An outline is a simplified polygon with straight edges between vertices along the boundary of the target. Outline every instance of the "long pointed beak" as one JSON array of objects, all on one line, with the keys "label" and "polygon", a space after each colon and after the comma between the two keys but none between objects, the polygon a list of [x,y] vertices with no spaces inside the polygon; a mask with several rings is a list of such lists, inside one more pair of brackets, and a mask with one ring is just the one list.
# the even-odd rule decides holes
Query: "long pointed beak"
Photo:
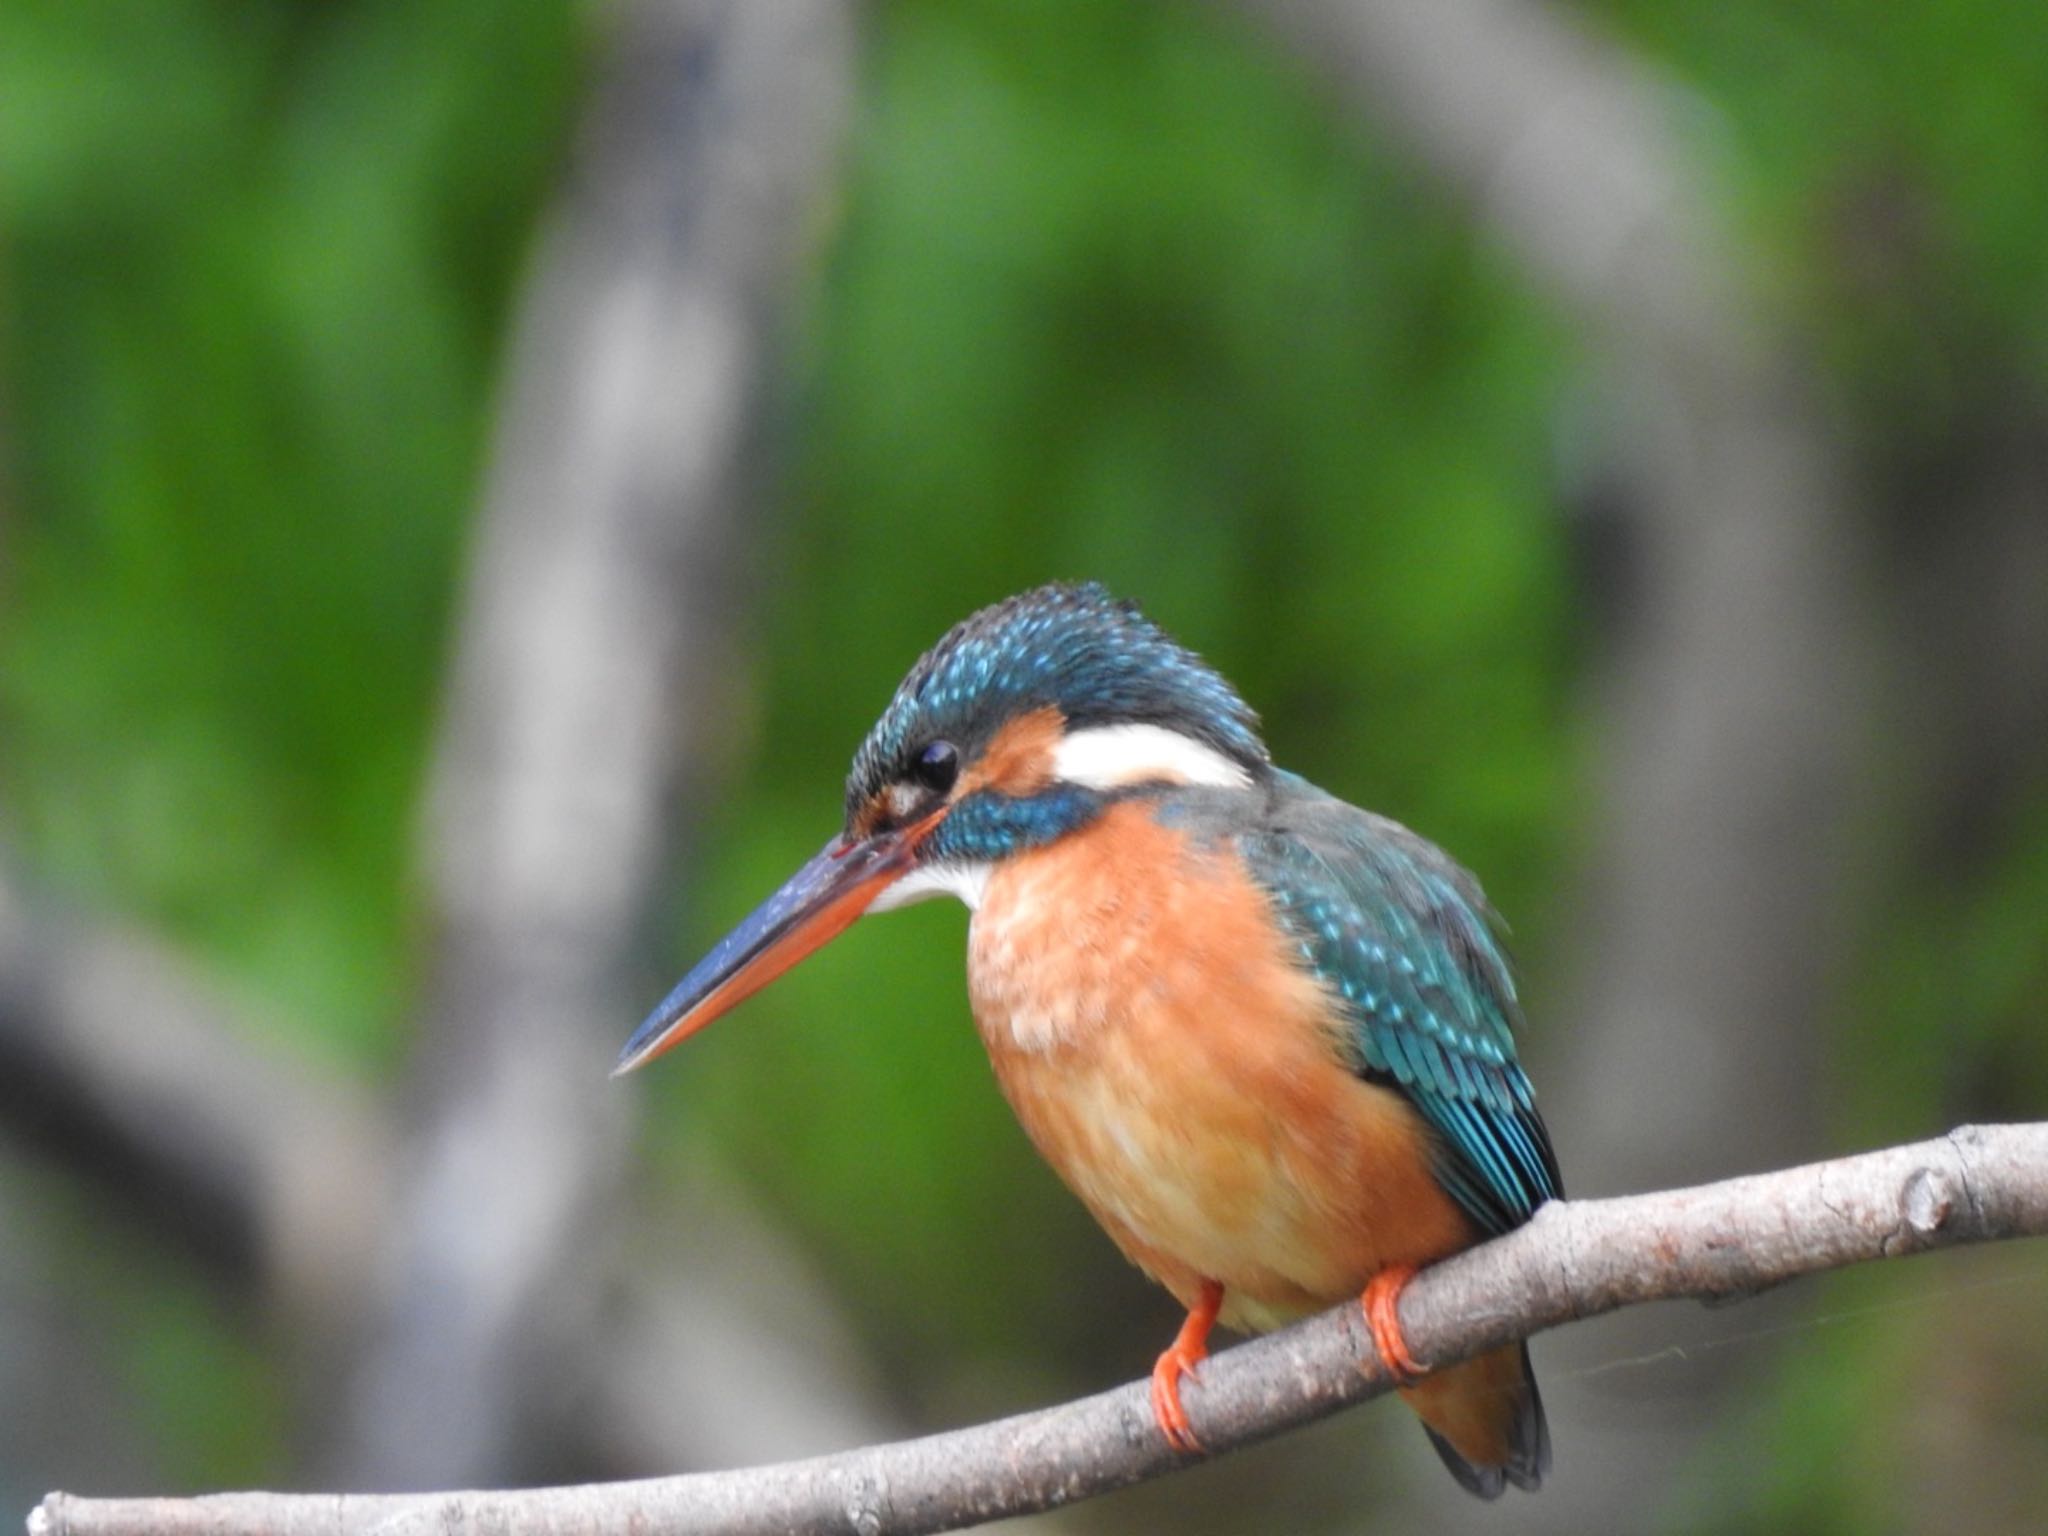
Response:
[{"label": "long pointed beak", "polygon": [[891,884],[915,867],[917,845],[936,822],[935,815],[909,827],[850,843],[836,836],[708,954],[630,1036],[612,1072],[614,1078],[630,1072],[681,1042],[768,984],[849,927]]}]

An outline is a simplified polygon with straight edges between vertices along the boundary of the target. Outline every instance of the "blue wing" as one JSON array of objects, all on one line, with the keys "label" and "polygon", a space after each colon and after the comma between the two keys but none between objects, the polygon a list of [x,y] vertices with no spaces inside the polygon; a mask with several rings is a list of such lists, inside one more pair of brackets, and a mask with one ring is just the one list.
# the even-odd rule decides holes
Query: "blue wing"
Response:
[{"label": "blue wing", "polygon": [[1353,1027],[1348,1038],[1355,1071],[1406,1094],[1438,1135],[1436,1176],[1450,1195],[1490,1234],[1525,1222],[1541,1203],[1562,1193],[1554,1154],[1514,1044],[1519,1015],[1510,969],[1493,933],[1484,899],[1474,879],[1434,846],[1396,823],[1349,806],[1293,775],[1276,773],[1270,809],[1256,828],[1235,833],[1238,852],[1288,927],[1303,961],[1341,998]]}]

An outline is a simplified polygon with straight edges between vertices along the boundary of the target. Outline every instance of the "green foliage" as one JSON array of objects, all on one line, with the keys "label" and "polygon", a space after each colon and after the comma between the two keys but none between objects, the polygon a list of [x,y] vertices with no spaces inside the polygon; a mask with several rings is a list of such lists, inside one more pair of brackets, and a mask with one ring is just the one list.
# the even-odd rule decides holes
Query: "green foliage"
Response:
[{"label": "green foliage", "polygon": [[2041,232],[2048,227],[2048,137],[2042,133],[2040,103],[2048,98],[2048,26],[2038,11],[1987,0],[1924,0],[1892,7],[1826,0],[1797,5],[1721,4],[1711,0],[1606,0],[1599,8],[1701,91],[1731,155],[1736,194],[1755,213],[1751,227],[1778,267],[1786,300],[1822,338],[1839,386],[1872,433],[1917,447],[1960,427],[2017,383],[2039,403],[2048,366],[2048,286],[2042,282]]},{"label": "green foliage", "polygon": [[[1827,1278],[1808,1323],[1774,1338],[1768,1370],[1754,1372],[1687,1485],[1664,1513],[1661,1528],[1704,1536],[1768,1531],[1827,1536],[1954,1530],[2019,1532],[2033,1529],[2048,1488],[2048,1465],[2035,1453],[2048,1404],[2041,1385],[2048,1361],[2042,1297],[2048,1262],[2035,1246],[2006,1246],[1946,1254],[1938,1279],[1899,1265],[1866,1266]],[[1730,1314],[1730,1346],[1761,1342]]]},{"label": "green foliage", "polygon": [[488,386],[509,283],[566,120],[578,49],[567,6],[458,3],[332,7],[21,3],[0,10],[0,217],[7,232],[4,387],[10,408],[13,578],[0,646],[10,829],[42,871],[92,902],[128,908],[228,958],[324,1034],[358,1051],[375,1044],[405,1004],[398,934],[417,773],[438,675],[453,563],[487,424]]}]

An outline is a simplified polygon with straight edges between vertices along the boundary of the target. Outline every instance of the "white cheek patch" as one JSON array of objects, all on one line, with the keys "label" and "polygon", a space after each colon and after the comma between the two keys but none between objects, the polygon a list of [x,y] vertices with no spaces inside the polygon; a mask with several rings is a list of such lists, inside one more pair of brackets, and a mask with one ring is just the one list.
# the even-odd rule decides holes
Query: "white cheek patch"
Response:
[{"label": "white cheek patch", "polygon": [[870,905],[869,911],[889,911],[945,894],[957,896],[970,910],[977,910],[981,904],[989,878],[990,866],[985,863],[938,863],[917,868],[885,889]]},{"label": "white cheek patch", "polygon": [[1251,782],[1243,767],[1209,746],[1182,733],[1154,724],[1130,723],[1084,729],[1061,738],[1053,752],[1053,772],[1059,780],[1104,791],[1141,783],[1162,782],[1240,788]]}]

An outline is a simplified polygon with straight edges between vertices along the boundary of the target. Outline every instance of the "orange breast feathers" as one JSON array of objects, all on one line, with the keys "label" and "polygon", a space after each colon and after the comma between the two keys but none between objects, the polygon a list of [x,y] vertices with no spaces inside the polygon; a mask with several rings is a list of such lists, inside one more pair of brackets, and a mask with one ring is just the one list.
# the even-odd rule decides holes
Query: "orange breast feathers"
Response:
[{"label": "orange breast feathers", "polygon": [[1131,1259],[1191,1307],[1206,1279],[1225,1287],[1223,1321],[1238,1329],[1268,1329],[1358,1293],[1388,1263],[1423,1264],[1472,1244],[1479,1234],[1429,1174],[1427,1130],[1400,1094],[1365,1083],[1347,1068],[1338,1041],[1343,1024],[1331,995],[1299,965],[1264,896],[1227,848],[1204,849],[1154,818],[1150,805],[1130,802],[1113,807],[1092,827],[998,864],[970,927],[969,982],[974,1013],[1002,1089],[1033,1142]]}]

